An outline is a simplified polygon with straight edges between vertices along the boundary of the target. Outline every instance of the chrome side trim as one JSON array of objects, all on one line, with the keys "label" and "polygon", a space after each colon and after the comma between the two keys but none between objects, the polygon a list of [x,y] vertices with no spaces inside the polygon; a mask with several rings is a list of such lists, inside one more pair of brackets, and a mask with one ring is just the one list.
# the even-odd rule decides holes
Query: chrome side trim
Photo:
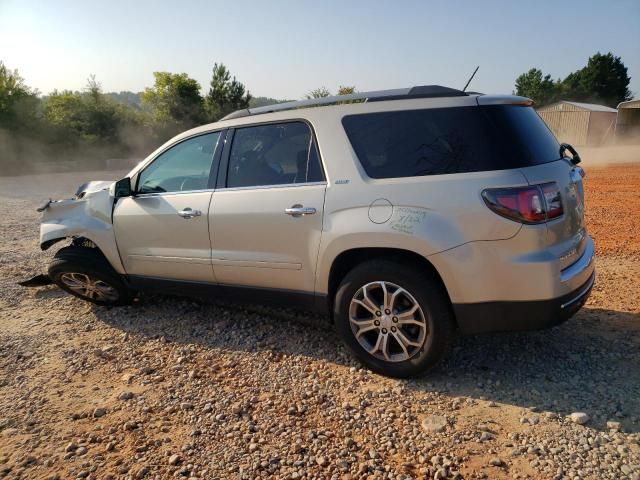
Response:
[{"label": "chrome side trim", "polygon": [[570,306],[579,301],[587,294],[592,287],[595,281],[595,272],[591,277],[589,282],[581,290],[577,295],[565,303],[561,304],[560,309],[564,309],[569,306]]},{"label": "chrome side trim", "polygon": [[184,191],[166,192],[158,192],[140,193],[135,195],[136,198],[140,198],[162,196],[188,194],[207,192],[214,192],[244,190],[256,190],[280,188],[311,186],[317,186],[321,185],[326,186],[328,182],[322,181],[318,182],[298,183],[256,186],[237,187],[210,189],[205,189]]},{"label": "chrome side trim", "polygon": [[149,255],[131,254],[127,257],[132,260],[139,261],[159,262],[176,263],[203,264],[211,264],[211,257],[181,257],[169,256]]},{"label": "chrome side trim", "polygon": [[234,187],[230,187],[220,188],[216,189],[216,192],[230,191],[249,190],[259,190],[281,188],[297,187],[312,186],[318,186],[322,185],[325,186],[328,184],[324,181],[319,182],[299,183],[282,184],[272,185],[256,186]]},{"label": "chrome side trim", "polygon": [[256,268],[278,269],[291,270],[302,270],[302,263],[277,262],[269,261],[241,260],[235,260],[220,258],[213,258],[211,263],[215,266],[243,267]]},{"label": "chrome side trim", "polygon": [[189,194],[207,192],[213,192],[215,189],[202,189],[198,190],[181,191],[169,192],[159,192],[139,193],[132,197],[136,198],[140,198],[170,196],[176,195]]},{"label": "chrome side trim", "polygon": [[574,263],[560,272],[560,278],[561,282],[566,282],[591,267],[595,258],[595,248],[593,240],[589,237],[583,255]]}]

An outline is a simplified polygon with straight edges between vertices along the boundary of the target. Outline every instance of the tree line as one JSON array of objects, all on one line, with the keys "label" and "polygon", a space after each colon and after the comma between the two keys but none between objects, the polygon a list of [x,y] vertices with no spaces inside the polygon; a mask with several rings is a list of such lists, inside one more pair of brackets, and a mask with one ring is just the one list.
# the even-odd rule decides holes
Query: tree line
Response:
[{"label": "tree line", "polygon": [[599,52],[589,58],[586,66],[571,73],[563,79],[553,80],[550,74],[544,74],[539,68],[533,68],[517,77],[515,84],[515,94],[530,98],[535,101],[535,106],[539,107],[562,100],[601,104],[614,108],[621,102],[632,99],[632,94],[629,88],[630,79],[626,67],[620,57],[615,56],[610,52],[604,55]]},{"label": "tree line", "polygon": [[[105,93],[94,76],[90,76],[83,91],[57,90],[45,96],[28,86],[17,70],[11,70],[0,60],[0,175],[28,171],[34,164],[69,161],[85,168],[101,168],[106,158],[142,158],[156,147],[176,134],[195,126],[216,121],[235,110],[278,103],[276,99],[262,97],[254,98],[244,85],[222,63],[213,65],[208,91],[203,95],[201,85],[185,73],[154,72],[154,84],[140,93],[127,92]],[[611,53],[603,54],[598,53],[589,58],[587,65],[562,79],[554,80],[535,67],[516,78],[514,93],[534,99],[537,107],[562,99],[605,104],[614,107],[620,102],[632,98],[628,88],[630,80],[622,60]],[[305,98],[321,98],[333,94],[325,86],[310,91]],[[356,86],[339,86],[336,95],[347,95],[356,92]]]},{"label": "tree line", "polygon": [[[195,126],[217,121],[235,110],[272,104],[284,101],[266,97],[253,97],[242,82],[236,79],[224,64],[214,63],[207,93],[203,95],[201,85],[185,73],[154,72],[154,85],[139,93],[129,92],[105,93],[93,74],[82,91],[63,90],[44,95],[28,86],[17,70],[11,70],[0,60],[0,175],[19,173],[31,170],[34,165],[42,163],[67,163],[85,168],[103,168],[105,158],[142,158],[156,147],[176,134]],[[307,98],[330,95],[329,89],[322,87],[308,93]],[[340,87],[337,94],[348,94],[355,92],[355,87]]]},{"label": "tree line", "polygon": [[201,124],[217,121],[232,111],[248,107],[253,98],[244,84],[237,80],[223,64],[214,64],[208,91],[203,97],[200,84],[185,73],[154,72],[154,84],[139,94],[124,92],[117,94],[103,92],[101,86],[94,76],[90,77],[83,91],[57,90],[45,96],[28,86],[17,70],[11,70],[0,60],[0,174],[17,173],[28,170],[34,163],[58,161],[81,161],[86,168],[101,167],[103,159],[114,158],[141,157],[177,133]]}]

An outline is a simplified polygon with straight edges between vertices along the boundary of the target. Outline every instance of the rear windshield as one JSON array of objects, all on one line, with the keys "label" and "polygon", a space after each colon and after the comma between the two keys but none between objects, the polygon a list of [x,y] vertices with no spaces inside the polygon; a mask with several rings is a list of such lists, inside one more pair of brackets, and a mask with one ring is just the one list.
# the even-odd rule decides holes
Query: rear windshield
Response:
[{"label": "rear windshield", "polygon": [[493,105],[374,113],[344,116],[342,122],[348,137],[367,175],[373,178],[383,178],[417,176],[511,169],[536,165],[559,159],[559,144],[535,111],[529,107],[506,105]]}]

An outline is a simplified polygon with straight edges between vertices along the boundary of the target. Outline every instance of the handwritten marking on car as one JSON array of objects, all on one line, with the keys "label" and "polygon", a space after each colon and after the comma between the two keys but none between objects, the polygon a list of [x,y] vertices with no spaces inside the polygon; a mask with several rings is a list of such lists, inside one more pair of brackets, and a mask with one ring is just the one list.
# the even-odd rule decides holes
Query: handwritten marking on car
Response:
[{"label": "handwritten marking on car", "polygon": [[394,213],[394,217],[390,225],[393,230],[412,235],[414,234],[415,227],[424,221],[427,214],[426,210],[408,207],[400,207],[395,209]]}]

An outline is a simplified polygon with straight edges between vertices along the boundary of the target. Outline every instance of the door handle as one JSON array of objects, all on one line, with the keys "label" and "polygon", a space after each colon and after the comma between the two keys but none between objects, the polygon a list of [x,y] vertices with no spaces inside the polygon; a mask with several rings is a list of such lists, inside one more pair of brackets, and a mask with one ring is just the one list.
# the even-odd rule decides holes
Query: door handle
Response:
[{"label": "door handle", "polygon": [[296,217],[307,215],[314,214],[316,213],[316,209],[312,207],[304,207],[300,204],[296,204],[291,207],[285,209],[283,213]]},{"label": "door handle", "polygon": [[188,207],[183,210],[179,211],[178,210],[178,215],[182,217],[183,218],[188,219],[202,215],[202,212],[198,210],[192,210],[192,209]]}]

